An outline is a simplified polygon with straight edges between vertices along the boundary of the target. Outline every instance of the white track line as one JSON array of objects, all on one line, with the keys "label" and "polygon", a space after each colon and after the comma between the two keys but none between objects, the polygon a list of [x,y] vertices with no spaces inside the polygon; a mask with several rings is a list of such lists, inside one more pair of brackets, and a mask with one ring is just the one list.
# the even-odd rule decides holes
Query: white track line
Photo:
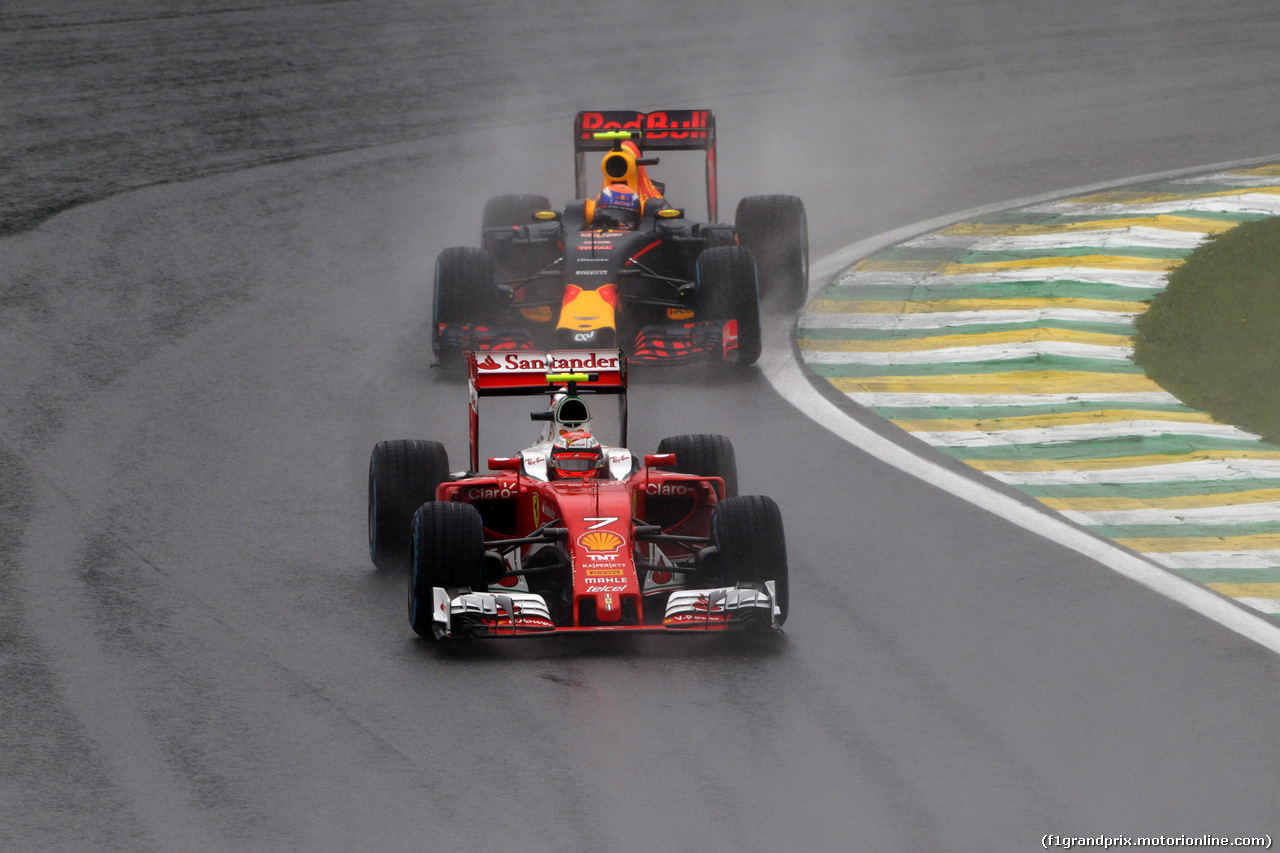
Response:
[{"label": "white track line", "polygon": [[[804,414],[845,441],[891,465],[1032,532],[1082,554],[1275,652],[1280,653],[1280,626],[1198,584],[1179,577],[1144,558],[1068,524],[1062,519],[921,457],[857,422],[815,389],[794,356],[792,345],[793,326],[780,326],[768,337],[759,363],[763,373],[780,395]],[[846,267],[878,250],[959,222],[1000,211],[1040,204],[1107,189],[1208,172],[1227,170],[1280,161],[1278,155],[1142,176],[1117,181],[1083,186],[1050,195],[1031,197],[972,209],[903,227],[850,245],[814,263],[811,272],[811,295],[827,285]]]}]

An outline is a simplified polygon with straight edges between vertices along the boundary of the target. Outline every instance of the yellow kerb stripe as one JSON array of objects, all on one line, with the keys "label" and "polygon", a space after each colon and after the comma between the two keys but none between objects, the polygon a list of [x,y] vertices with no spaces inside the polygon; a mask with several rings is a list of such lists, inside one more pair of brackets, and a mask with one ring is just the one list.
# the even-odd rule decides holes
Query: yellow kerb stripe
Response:
[{"label": "yellow kerb stripe", "polygon": [[1271,550],[1280,549],[1280,534],[1258,534],[1238,537],[1185,537],[1163,538],[1121,538],[1113,540],[1119,544],[1142,553],[1200,552]]},{"label": "yellow kerb stripe", "polygon": [[1161,214],[1152,216],[1094,220],[1044,225],[1025,224],[1011,225],[972,223],[959,223],[943,230],[939,234],[968,237],[1033,236],[1061,233],[1065,234],[1085,231],[1114,230],[1135,227],[1145,227],[1159,230],[1215,234],[1224,232],[1234,227],[1237,223],[1204,218],[1184,217]]},{"label": "yellow kerb stripe", "polygon": [[996,431],[1043,428],[1093,423],[1112,423],[1138,420],[1180,423],[1217,423],[1208,414],[1200,412],[1155,412],[1147,410],[1104,410],[1071,412],[1015,417],[975,419],[892,420],[894,424],[909,431]]},{"label": "yellow kerb stripe", "polygon": [[1280,583],[1210,583],[1206,586],[1232,598],[1247,598],[1280,599]]},{"label": "yellow kerb stripe", "polygon": [[1280,459],[1280,451],[1215,450],[1181,454],[1161,454],[1093,459],[1057,460],[968,460],[967,464],[979,470],[991,472],[1031,472],[1077,470],[1081,471],[1121,469],[1224,459]]},{"label": "yellow kerb stripe", "polygon": [[1017,329],[966,335],[961,334],[926,337],[907,337],[884,340],[828,340],[799,338],[800,350],[816,352],[912,352],[978,346],[1033,342],[1063,342],[1098,346],[1127,347],[1132,345],[1132,337],[1127,335],[1112,335],[1042,327],[1021,330]]},{"label": "yellow kerb stripe", "polygon": [[1273,187],[1246,187],[1227,191],[1215,190],[1189,195],[1166,193],[1157,193],[1145,194],[1130,190],[1117,190],[1078,197],[1064,200],[1068,203],[1091,204],[1148,204],[1182,200],[1188,201],[1199,198],[1212,198],[1253,193],[1270,194],[1280,194],[1280,186]]}]

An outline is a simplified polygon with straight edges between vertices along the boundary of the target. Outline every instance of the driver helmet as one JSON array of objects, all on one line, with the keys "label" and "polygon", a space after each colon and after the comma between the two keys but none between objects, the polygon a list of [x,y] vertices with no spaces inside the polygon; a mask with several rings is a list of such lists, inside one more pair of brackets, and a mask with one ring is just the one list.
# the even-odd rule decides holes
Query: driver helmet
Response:
[{"label": "driver helmet", "polygon": [[597,477],[604,465],[603,450],[598,440],[584,430],[569,430],[563,432],[553,440],[549,462],[549,466],[554,476],[562,478],[577,478],[588,479]]},{"label": "driver helmet", "polygon": [[628,184],[616,183],[607,186],[602,190],[596,204],[596,211],[608,216],[619,223],[633,226],[639,222],[641,217],[641,202],[638,194]]}]

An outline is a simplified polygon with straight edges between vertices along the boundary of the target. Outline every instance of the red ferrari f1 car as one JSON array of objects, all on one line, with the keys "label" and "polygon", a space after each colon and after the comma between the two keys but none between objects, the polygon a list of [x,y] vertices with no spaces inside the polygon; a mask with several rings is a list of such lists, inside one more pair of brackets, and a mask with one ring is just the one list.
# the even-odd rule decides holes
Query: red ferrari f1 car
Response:
[{"label": "red ferrari f1 car", "polygon": [[[668,436],[655,453],[636,458],[626,447],[626,359],[619,350],[469,354],[471,460],[468,472],[450,473],[445,447],[435,441],[403,440],[378,442],[371,456],[368,484],[368,531],[371,558],[379,568],[408,567],[408,616],[414,632],[426,638],[520,637],[584,631],[672,632],[779,631],[788,614],[788,571],[782,519],[776,503],[766,496],[738,496],[735,453],[727,437],[707,434]],[[536,442],[514,456],[489,458],[487,475],[478,472],[479,399],[497,395],[547,395],[550,406],[531,415],[544,424]],[[587,397],[617,395],[622,436],[618,446],[603,446],[591,433],[592,418]]]},{"label": "red ferrari f1 car", "polygon": [[[761,351],[760,302],[774,302],[789,310],[800,307],[807,297],[809,267],[807,223],[803,201],[790,195],[751,196],[740,200],[733,225],[718,223],[715,118],[709,110],[670,110],[645,113],[630,111],[588,111],[577,114],[574,131],[576,200],[555,211],[545,196],[504,195],[491,198],[483,210],[481,246],[445,248],[436,261],[432,347],[441,364],[460,361],[464,353],[521,350],[623,348],[630,360],[659,362],[699,358],[750,365]],[[707,222],[695,221],[665,199],[665,185],[650,179],[646,168],[659,163],[652,151],[705,151]],[[601,150],[602,187],[597,195],[588,196],[584,156]]]}]

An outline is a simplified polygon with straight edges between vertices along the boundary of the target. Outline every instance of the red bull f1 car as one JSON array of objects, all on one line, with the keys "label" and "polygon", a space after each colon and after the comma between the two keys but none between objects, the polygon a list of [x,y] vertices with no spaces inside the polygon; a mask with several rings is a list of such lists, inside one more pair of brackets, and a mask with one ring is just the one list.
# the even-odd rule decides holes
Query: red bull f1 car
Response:
[{"label": "red bull f1 car", "polygon": [[[431,440],[380,441],[371,455],[368,484],[369,549],[374,563],[381,569],[408,568],[408,616],[413,631],[427,639],[508,638],[591,631],[707,633],[740,630],[779,632],[788,614],[788,573],[785,540],[779,508],[768,496],[738,496],[734,447],[723,435],[675,435],[661,440],[656,453],[637,457],[626,448],[626,355],[616,350],[468,354],[472,459],[469,471],[451,474],[444,446]],[[549,405],[531,416],[544,424],[535,443],[513,456],[488,458],[489,473],[478,472],[479,399],[506,395],[546,395]],[[613,395],[618,398],[621,442],[605,447],[592,436],[589,398]]]},{"label": "red bull f1 car", "polygon": [[[522,350],[622,348],[631,361],[665,362],[707,358],[744,365],[753,364],[761,351],[761,300],[794,310],[807,299],[809,267],[807,223],[803,201],[788,195],[751,196],[740,200],[733,225],[718,222],[715,118],[709,110],[667,110],[645,113],[630,111],[583,111],[577,115],[574,128],[576,200],[556,211],[542,195],[504,195],[491,198],[484,208],[480,247],[448,247],[437,258],[434,289],[433,348],[440,364],[460,363],[465,353]],[[693,150],[705,152],[707,222],[696,221],[665,199],[665,185],[650,179],[647,168],[660,162],[653,152]],[[588,195],[585,161],[588,152],[601,152],[602,186],[598,195]]]}]

